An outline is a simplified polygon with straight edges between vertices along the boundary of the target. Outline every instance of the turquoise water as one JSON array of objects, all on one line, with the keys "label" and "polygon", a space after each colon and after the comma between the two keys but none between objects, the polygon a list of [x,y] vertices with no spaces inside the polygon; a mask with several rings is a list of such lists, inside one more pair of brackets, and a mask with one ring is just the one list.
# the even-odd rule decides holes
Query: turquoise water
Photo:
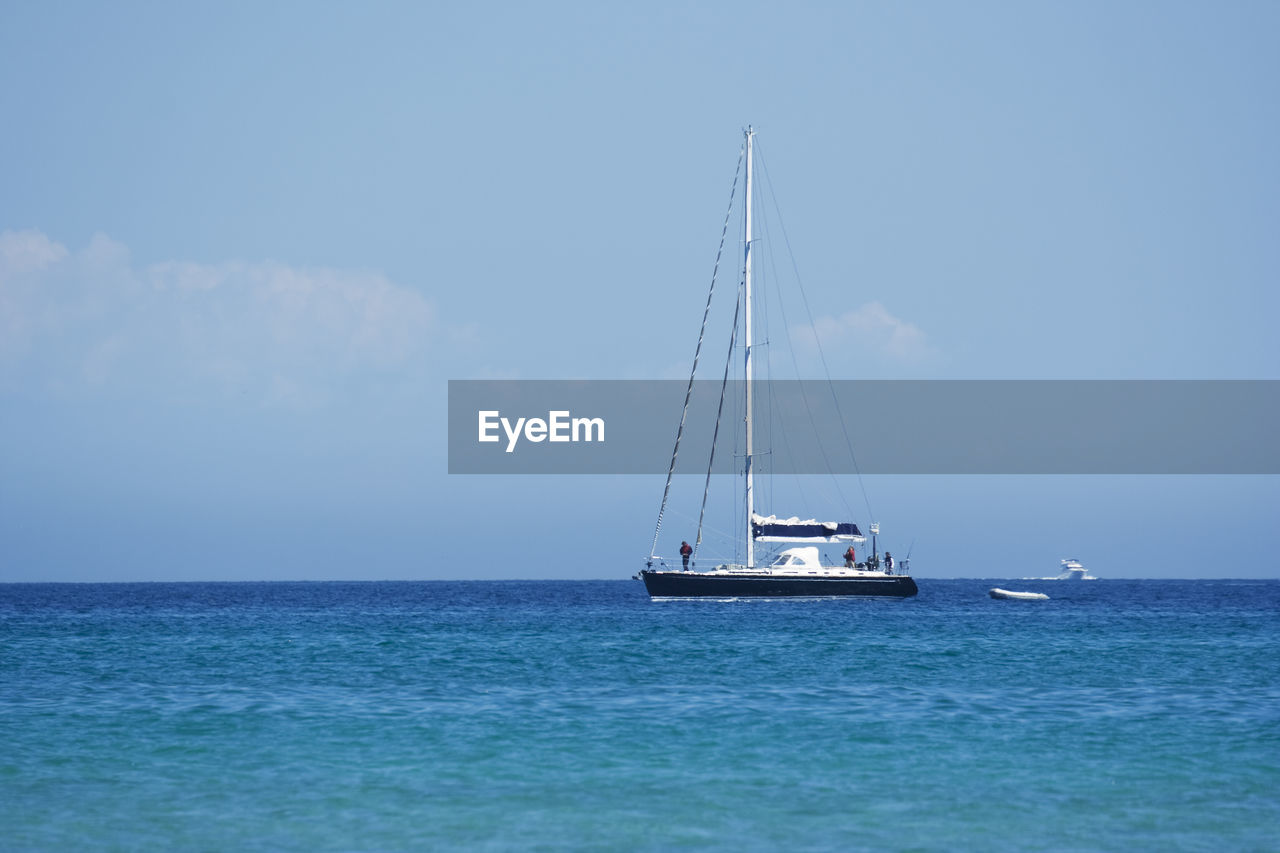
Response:
[{"label": "turquoise water", "polygon": [[[0,585],[0,846],[7,850],[219,849],[363,850],[557,848],[1220,850],[1275,849],[1280,819],[1280,581],[1104,581],[1078,583],[921,580],[919,598],[903,601],[649,601],[639,582]],[[993,601],[985,590],[995,585],[1049,592],[1048,602]]]}]

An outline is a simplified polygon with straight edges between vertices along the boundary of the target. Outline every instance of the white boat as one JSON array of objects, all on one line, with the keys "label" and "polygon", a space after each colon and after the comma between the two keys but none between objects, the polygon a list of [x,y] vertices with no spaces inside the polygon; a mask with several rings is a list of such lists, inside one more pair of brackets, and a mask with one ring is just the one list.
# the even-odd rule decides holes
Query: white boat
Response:
[{"label": "white boat", "polygon": [[1075,559],[1065,559],[1060,561],[1062,570],[1058,575],[1041,577],[1025,577],[1021,580],[1054,581],[1063,581],[1098,580],[1093,576],[1089,575],[1082,563]]},{"label": "white boat", "polygon": [[1053,580],[1098,580],[1091,576],[1079,560],[1064,560],[1062,563],[1062,573]]},{"label": "white boat", "polygon": [[1077,559],[1066,559],[1061,561],[1062,572],[1053,579],[1058,580],[1097,580],[1088,574],[1084,566]]},{"label": "white boat", "polygon": [[[752,206],[754,171],[754,132],[749,126],[744,132],[745,186],[743,209],[743,248],[740,298],[741,324],[736,307],[734,329],[730,341],[731,360],[735,345],[741,345],[745,399],[743,409],[745,448],[741,469],[745,493],[742,535],[744,563],[720,563],[710,570],[697,569],[697,547],[689,546],[684,560],[670,563],[656,554],[689,405],[687,391],[649,557],[639,575],[651,597],[693,597],[874,596],[905,597],[917,595],[916,582],[907,574],[908,560],[902,559],[896,568],[888,550],[881,561],[877,548],[878,523],[870,524],[872,554],[862,562],[846,559],[845,565],[823,565],[818,544],[859,545],[867,541],[857,524],[850,522],[827,522],[796,517],[782,518],[757,512],[754,479],[753,409],[752,268],[754,245]],[[757,563],[756,543],[792,543],[800,546],[784,550],[762,565]],[[715,287],[714,273],[689,382],[691,392]],[[701,546],[706,497],[705,489],[694,543]],[[719,435],[720,417],[718,413],[715,432]],[[708,487],[712,468],[708,466]],[[730,220],[726,215],[725,234]]]},{"label": "white boat", "polygon": [[1048,600],[1049,596],[1045,594],[1041,593],[1022,591],[1011,591],[996,587],[989,590],[990,597],[996,599],[1022,600],[1027,601]]}]

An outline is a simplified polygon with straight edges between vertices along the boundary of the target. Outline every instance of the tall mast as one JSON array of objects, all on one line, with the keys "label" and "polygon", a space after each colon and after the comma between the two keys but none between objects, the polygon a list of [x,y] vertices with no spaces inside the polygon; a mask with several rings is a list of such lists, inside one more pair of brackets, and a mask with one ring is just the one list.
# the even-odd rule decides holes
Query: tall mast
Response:
[{"label": "tall mast", "polygon": [[744,298],[744,343],[745,357],[744,372],[746,405],[745,418],[745,466],[746,524],[746,567],[754,568],[754,541],[752,527],[752,517],[754,513],[753,478],[753,430],[752,425],[753,403],[752,374],[752,250],[753,137],[754,130],[749,126],[745,131],[746,163],[744,231],[744,269],[743,276]]}]

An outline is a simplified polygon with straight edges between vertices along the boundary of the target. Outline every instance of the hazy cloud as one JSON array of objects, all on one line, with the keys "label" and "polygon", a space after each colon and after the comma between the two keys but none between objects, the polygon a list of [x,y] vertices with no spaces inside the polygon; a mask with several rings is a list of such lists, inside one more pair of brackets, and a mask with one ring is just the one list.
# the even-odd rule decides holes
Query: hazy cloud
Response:
[{"label": "hazy cloud", "polygon": [[190,395],[237,393],[268,403],[321,402],[334,387],[351,380],[394,375],[422,365],[435,321],[432,304],[419,293],[373,272],[293,267],[273,262],[202,264],[178,260],[141,267],[132,264],[127,246],[96,235],[84,249],[73,252],[37,231],[0,232],[0,376],[7,387],[32,382],[69,392],[77,387],[147,389]]},{"label": "hazy cloud", "polygon": [[44,269],[65,259],[68,253],[64,247],[48,239],[44,234],[34,230],[0,232],[0,274],[8,273],[14,275],[35,272]]},{"label": "hazy cloud", "polygon": [[847,312],[837,317],[828,316],[817,318],[812,333],[806,329],[791,330],[796,339],[812,345],[815,335],[826,352],[837,352],[850,346],[901,362],[918,362],[933,354],[925,333],[918,326],[892,315],[880,301],[871,301],[853,311]]}]

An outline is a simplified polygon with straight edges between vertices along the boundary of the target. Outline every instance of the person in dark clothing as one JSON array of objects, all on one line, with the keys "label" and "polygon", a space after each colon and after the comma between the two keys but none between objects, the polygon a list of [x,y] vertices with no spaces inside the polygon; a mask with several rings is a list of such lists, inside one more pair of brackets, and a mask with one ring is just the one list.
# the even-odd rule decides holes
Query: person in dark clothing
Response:
[{"label": "person in dark clothing", "polygon": [[854,547],[851,544],[844,555],[845,562],[847,568],[854,568],[856,561],[856,555]]},{"label": "person in dark clothing", "polygon": [[694,551],[687,541],[682,541],[680,552],[682,558],[684,571],[688,569],[690,557]]},{"label": "person in dark clothing", "polygon": [[886,551],[884,565],[885,563],[885,570],[886,574],[893,574],[893,559],[890,552]]}]

